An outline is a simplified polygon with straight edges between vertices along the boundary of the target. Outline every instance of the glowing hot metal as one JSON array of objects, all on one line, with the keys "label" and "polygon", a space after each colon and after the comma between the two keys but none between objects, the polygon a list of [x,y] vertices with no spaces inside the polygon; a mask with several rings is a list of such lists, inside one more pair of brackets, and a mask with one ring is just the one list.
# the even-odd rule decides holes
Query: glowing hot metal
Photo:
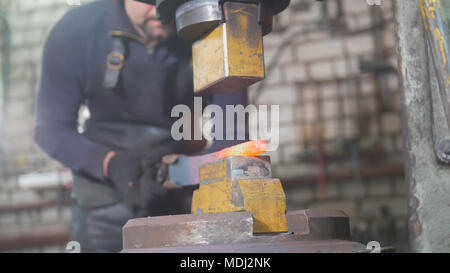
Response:
[{"label": "glowing hot metal", "polygon": [[169,165],[169,177],[176,185],[183,186],[200,185],[199,172],[200,166],[225,158],[235,156],[257,156],[267,151],[267,142],[264,140],[255,140],[227,148],[218,152],[205,155],[189,157],[180,157],[175,164]]}]

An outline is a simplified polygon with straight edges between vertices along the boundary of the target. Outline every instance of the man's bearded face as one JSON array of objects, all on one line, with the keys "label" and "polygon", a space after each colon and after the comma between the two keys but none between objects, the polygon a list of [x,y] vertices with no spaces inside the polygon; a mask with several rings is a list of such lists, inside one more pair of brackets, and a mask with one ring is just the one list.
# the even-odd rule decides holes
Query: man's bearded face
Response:
[{"label": "man's bearded face", "polygon": [[125,0],[124,2],[125,10],[133,25],[142,37],[148,42],[155,42],[164,40],[170,37],[174,33],[175,29],[174,24],[163,25],[161,21],[157,20],[156,6],[140,2],[133,0]]}]

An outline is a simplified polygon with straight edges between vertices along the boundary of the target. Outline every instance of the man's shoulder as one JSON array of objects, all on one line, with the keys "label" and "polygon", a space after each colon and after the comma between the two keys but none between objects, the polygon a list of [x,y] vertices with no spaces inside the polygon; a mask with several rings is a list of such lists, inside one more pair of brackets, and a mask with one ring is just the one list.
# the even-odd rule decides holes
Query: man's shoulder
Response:
[{"label": "man's shoulder", "polygon": [[93,31],[103,23],[104,23],[106,11],[110,4],[111,4],[112,0],[97,0],[89,3],[84,4],[79,7],[74,8],[66,13],[57,23],[54,28],[57,32],[70,32],[74,35],[77,36],[81,35],[82,36],[87,34]]}]

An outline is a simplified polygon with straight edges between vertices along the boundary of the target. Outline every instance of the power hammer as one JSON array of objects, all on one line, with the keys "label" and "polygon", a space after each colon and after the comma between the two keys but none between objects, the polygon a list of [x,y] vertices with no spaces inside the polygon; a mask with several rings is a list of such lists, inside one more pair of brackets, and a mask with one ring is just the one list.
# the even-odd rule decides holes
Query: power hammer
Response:
[{"label": "power hammer", "polygon": [[273,26],[273,17],[287,8],[291,0],[137,0],[156,6],[158,19],[167,24],[175,21],[178,36],[182,39],[193,43],[192,48],[193,57],[194,89],[195,93],[230,93],[244,89],[255,83],[264,80],[265,74],[263,36],[272,32]]}]

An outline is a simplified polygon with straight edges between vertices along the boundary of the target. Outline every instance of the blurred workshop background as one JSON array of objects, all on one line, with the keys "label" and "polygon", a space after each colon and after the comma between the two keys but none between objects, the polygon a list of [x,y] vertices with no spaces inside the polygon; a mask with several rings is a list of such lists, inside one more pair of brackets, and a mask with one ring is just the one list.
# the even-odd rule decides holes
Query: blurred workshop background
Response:
[{"label": "blurred workshop background", "polygon": [[[395,35],[392,1],[382,1],[381,6],[369,6],[366,0],[337,0],[322,2],[311,0],[292,0],[291,7],[277,18],[275,32],[265,38],[265,56],[268,75],[265,81],[252,87],[250,97],[252,104],[280,104],[280,149],[271,153],[275,176],[280,178],[286,190],[289,210],[312,208],[342,209],[350,216],[353,240],[365,243],[376,240],[383,246],[395,246],[398,252],[409,252],[407,224],[407,187],[404,177],[400,89],[395,48]],[[40,71],[42,49],[47,36],[52,27],[77,1],[55,0],[0,0],[0,60],[1,64],[0,93],[0,252],[63,252],[69,239],[71,214],[70,203],[71,174],[39,150],[33,139],[34,106]],[[81,0],[84,5],[89,0]]]}]

